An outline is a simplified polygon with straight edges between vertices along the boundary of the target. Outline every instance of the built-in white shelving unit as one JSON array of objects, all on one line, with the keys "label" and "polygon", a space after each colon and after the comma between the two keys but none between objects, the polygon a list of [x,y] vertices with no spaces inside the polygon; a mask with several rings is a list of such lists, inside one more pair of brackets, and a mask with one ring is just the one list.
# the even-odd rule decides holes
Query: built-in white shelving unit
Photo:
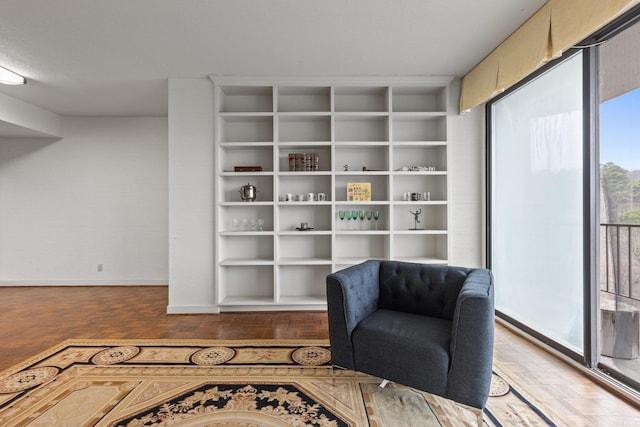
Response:
[{"label": "built-in white shelving unit", "polygon": [[[326,309],[325,277],[332,272],[371,258],[405,260],[446,265],[449,259],[448,100],[449,78],[344,79],[323,82],[301,79],[221,78],[212,77],[215,86],[216,204],[215,268],[217,303],[222,310]],[[356,182],[371,183],[371,201],[347,201],[347,185]],[[313,153],[318,159],[308,170],[290,171],[290,153]],[[252,202],[242,202],[240,188],[248,183],[257,187],[257,199]],[[326,193],[326,201],[306,201],[307,193]],[[234,172],[235,166],[260,166],[262,171]],[[358,213],[358,219],[340,218],[340,211]],[[421,200],[407,200],[405,193],[418,193]],[[421,211],[417,231],[412,212]],[[310,230],[299,231],[300,223],[308,223]],[[375,211],[379,213],[378,221],[372,217]],[[285,200],[288,193],[294,200]],[[296,200],[301,194],[306,200]]]}]

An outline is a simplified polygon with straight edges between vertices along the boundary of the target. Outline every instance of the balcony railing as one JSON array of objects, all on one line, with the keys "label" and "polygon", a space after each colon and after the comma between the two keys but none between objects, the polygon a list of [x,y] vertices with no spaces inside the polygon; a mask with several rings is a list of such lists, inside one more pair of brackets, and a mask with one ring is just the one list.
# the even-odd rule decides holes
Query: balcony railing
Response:
[{"label": "balcony railing", "polygon": [[619,297],[634,301],[640,301],[640,224],[601,224],[600,267],[601,274],[600,283],[600,291]]}]

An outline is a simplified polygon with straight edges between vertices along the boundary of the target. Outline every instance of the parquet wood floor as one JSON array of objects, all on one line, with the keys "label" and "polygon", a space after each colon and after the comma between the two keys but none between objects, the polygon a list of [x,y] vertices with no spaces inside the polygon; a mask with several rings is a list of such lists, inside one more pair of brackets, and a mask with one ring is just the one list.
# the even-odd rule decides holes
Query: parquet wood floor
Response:
[{"label": "parquet wood floor", "polygon": [[[66,339],[328,339],[326,312],[223,313],[217,314],[167,315],[166,310],[168,303],[167,288],[162,286],[134,287],[109,286],[99,287],[0,287],[0,372]],[[496,328],[495,358],[511,377],[524,384],[534,393],[536,399],[552,407],[567,418],[571,426],[640,426],[640,409],[611,393],[562,361],[498,324]]]}]

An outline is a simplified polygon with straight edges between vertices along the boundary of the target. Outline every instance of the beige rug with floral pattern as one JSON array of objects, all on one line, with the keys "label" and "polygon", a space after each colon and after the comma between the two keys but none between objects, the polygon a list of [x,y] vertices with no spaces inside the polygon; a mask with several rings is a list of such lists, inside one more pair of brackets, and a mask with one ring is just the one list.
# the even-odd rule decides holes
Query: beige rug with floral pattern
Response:
[{"label": "beige rug with floral pattern", "polygon": [[[380,379],[351,371],[331,369],[330,350],[326,341],[180,341],[172,340],[150,341],[78,341],[71,339],[9,370],[0,373],[0,426],[127,426],[214,426],[218,427],[283,426],[457,426],[476,425],[476,413],[450,401],[395,384],[379,389]],[[522,425],[526,426],[565,425],[553,413],[534,404],[532,399],[510,385],[496,372],[492,385],[491,396],[484,413],[484,424],[490,426]]]}]

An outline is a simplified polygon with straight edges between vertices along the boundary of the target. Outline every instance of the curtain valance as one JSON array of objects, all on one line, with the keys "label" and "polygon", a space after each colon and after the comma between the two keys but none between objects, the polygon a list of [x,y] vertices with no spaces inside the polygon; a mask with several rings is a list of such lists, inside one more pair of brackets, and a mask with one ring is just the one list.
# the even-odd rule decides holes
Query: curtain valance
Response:
[{"label": "curtain valance", "polygon": [[561,56],[563,52],[588,36],[621,14],[638,4],[640,0],[549,0],[546,4],[465,76],[463,77],[460,104],[460,112],[467,111],[500,93],[525,77],[550,60]]}]

